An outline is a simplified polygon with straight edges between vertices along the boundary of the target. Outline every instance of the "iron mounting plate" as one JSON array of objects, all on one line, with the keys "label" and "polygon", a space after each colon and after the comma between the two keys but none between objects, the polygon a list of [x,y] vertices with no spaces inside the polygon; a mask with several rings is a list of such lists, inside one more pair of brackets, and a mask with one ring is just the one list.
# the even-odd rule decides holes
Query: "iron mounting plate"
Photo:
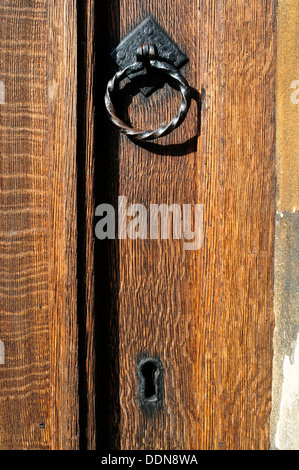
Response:
[{"label": "iron mounting plate", "polygon": [[[112,51],[111,56],[122,70],[136,61],[136,52],[138,47],[144,44],[153,44],[156,46],[159,60],[167,62],[179,69],[188,62],[188,58],[161,27],[157,23],[150,15],[124,38],[116,48]],[[151,79],[151,86],[144,86],[140,85],[138,88],[145,96],[148,96],[158,89],[162,85],[161,74],[159,77],[156,73]],[[128,78],[132,79],[135,77],[141,75],[140,74],[133,74]]]}]

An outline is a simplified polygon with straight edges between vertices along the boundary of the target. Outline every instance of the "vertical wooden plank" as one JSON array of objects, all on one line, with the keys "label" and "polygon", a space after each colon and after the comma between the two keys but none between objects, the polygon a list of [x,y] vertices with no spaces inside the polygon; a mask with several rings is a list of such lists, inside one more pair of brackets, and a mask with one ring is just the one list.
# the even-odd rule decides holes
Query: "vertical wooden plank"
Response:
[{"label": "vertical wooden plank", "polygon": [[198,447],[202,449],[265,449],[269,447],[269,419],[271,403],[271,378],[273,311],[273,250],[275,205],[274,150],[274,115],[275,97],[274,90],[275,52],[275,2],[271,0],[235,1],[221,1],[208,0],[201,2],[201,50],[202,90],[201,200],[204,205],[205,231],[200,268],[199,309],[200,326],[199,370],[199,400]]},{"label": "vertical wooden plank", "polygon": [[1,125],[0,130],[1,151],[0,184],[1,213],[0,264],[0,337],[5,347],[5,364],[0,366],[1,395],[0,400],[0,449],[46,449],[50,447],[51,425],[49,421],[50,383],[48,270],[49,266],[48,249],[49,228],[47,199],[48,187],[47,128],[47,1],[1,1],[0,46],[0,78],[5,87],[5,100],[0,106]]},{"label": "vertical wooden plank", "polygon": [[[111,246],[110,293],[117,298],[110,308],[110,326],[113,332],[109,352],[117,363],[111,382],[119,390],[120,398],[111,414],[119,433],[119,447],[126,449],[263,449],[269,447],[269,429],[273,318],[273,250],[275,205],[274,144],[274,119],[275,21],[274,2],[205,1],[201,3],[201,12],[196,1],[185,2],[169,1],[157,8],[153,3],[129,1],[112,2],[107,16],[112,18],[107,28],[111,39],[110,49],[149,13],[153,14],[189,56],[190,62],[184,71],[191,85],[202,91],[201,152],[194,145],[197,137],[196,112],[194,107],[183,127],[157,144],[136,145],[111,129],[112,137],[105,148],[109,178],[106,187],[116,208],[118,194],[126,196],[127,205],[141,203],[148,207],[154,203],[203,203],[204,219],[204,244],[199,252],[186,252],[179,241],[121,240]],[[156,416],[146,416],[138,406],[136,368],[138,358],[149,355],[159,358],[163,364],[165,377],[165,401],[163,409]],[[163,90],[147,100],[139,96],[133,98],[129,113],[132,126],[149,128],[157,124],[158,116],[171,116],[176,102],[171,92]]]},{"label": "vertical wooden plank", "polygon": [[[115,300],[109,312],[114,336],[111,340],[109,358],[119,364],[110,382],[119,389],[110,418],[115,421],[115,432],[111,437],[110,446],[118,446],[123,449],[196,449],[197,411],[197,305],[197,275],[199,251],[186,251],[184,245],[185,240],[132,240],[128,238],[113,243],[110,267],[110,288]],[[198,198],[199,162],[197,148],[199,121],[197,101],[193,100],[191,109],[182,127],[156,143],[145,145],[137,145],[123,136],[119,136],[110,126],[109,131],[111,137],[105,148],[105,162],[106,187],[117,210],[117,195],[126,197],[127,206],[136,203],[143,204],[149,212],[151,204],[193,204],[200,203]],[[150,13],[155,17],[188,56],[190,61],[183,71],[192,87],[199,89],[198,64],[198,2],[191,0],[181,2],[174,0],[159,2],[128,0],[120,2],[115,0],[110,2],[106,15],[110,40],[105,42],[105,52],[107,56],[120,37],[124,37]],[[166,86],[148,99],[139,94],[133,97],[129,112],[132,125],[147,128],[157,127],[157,123],[169,120],[176,114],[180,101],[179,93]],[[164,370],[165,403],[161,410],[152,416],[147,416],[138,405],[137,363],[140,357],[148,355],[160,359]],[[118,357],[111,356],[117,350]]]},{"label": "vertical wooden plank", "polygon": [[97,436],[96,431],[96,387],[95,383],[96,361],[95,338],[95,316],[94,293],[94,245],[95,241],[94,228],[94,211],[95,207],[94,184],[95,159],[94,150],[94,119],[95,115],[94,90],[95,54],[94,48],[95,10],[94,0],[89,0],[86,4],[85,24],[86,30],[85,36],[86,38],[86,74],[85,83],[86,89],[85,94],[86,98],[85,111],[85,139],[86,145],[85,166],[86,188],[85,197],[86,215],[85,225],[86,235],[85,250],[86,254],[85,269],[86,327],[86,363],[87,385],[87,447],[90,451],[95,449]]},{"label": "vertical wooden plank", "polygon": [[76,120],[77,80],[77,29],[76,0],[49,0],[48,5],[49,36],[48,59],[48,138],[49,160],[49,183],[50,193],[48,198],[49,210],[49,226],[51,230],[51,238],[49,238],[49,288],[51,307],[50,350],[50,379],[52,399],[51,415],[52,423],[52,446],[56,449],[72,450],[79,448],[78,397],[78,348],[77,307],[77,198],[76,140],[77,134]]},{"label": "vertical wooden plank", "polygon": [[94,144],[95,134],[94,76],[95,72],[95,5],[94,0],[89,0],[78,3],[78,43],[78,151],[78,160],[80,167],[78,174],[78,210],[80,229],[78,233],[78,244],[84,248],[78,251],[79,281],[79,293],[80,297],[78,307],[80,313],[84,309],[84,318],[80,323],[80,349],[81,353],[79,359],[82,368],[80,384],[82,414],[80,423],[81,445],[90,450],[94,450],[96,446],[96,412],[95,408],[96,390],[95,384],[96,368],[95,333],[95,306],[94,302],[95,296],[94,286],[95,242],[94,228],[95,198],[94,192],[95,160]]},{"label": "vertical wooden plank", "polygon": [[48,2],[43,0],[25,1],[10,0],[0,2],[1,17],[0,34],[0,79],[6,88],[0,106],[0,136],[1,146],[0,165],[0,243],[1,247],[0,266],[0,338],[5,348],[5,363],[0,366],[1,395],[0,400],[0,449],[37,449],[76,448],[78,443],[77,337],[76,328],[76,136],[76,22],[75,2]]}]

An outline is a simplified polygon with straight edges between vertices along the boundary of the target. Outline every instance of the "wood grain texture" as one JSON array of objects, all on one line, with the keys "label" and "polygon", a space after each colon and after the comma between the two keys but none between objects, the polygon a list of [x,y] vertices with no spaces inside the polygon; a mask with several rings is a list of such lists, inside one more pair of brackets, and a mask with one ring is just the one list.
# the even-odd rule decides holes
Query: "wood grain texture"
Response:
[{"label": "wood grain texture", "polygon": [[199,380],[199,402],[198,447],[217,449],[265,449],[269,447],[269,419],[271,404],[271,380],[273,313],[273,255],[275,200],[274,150],[275,68],[275,41],[276,21],[273,1],[218,1],[210,0],[201,2],[201,61],[203,97],[202,112],[201,175],[200,181],[201,200],[204,205],[205,225],[204,245],[201,251],[199,289],[199,322],[200,344],[198,354]]},{"label": "wood grain texture", "polygon": [[[155,144],[136,145],[100,120],[98,124],[96,168],[93,151],[93,1],[84,3],[86,73],[84,79],[86,113],[83,117],[84,211],[83,290],[79,314],[85,326],[83,351],[86,386],[87,417],[84,421],[88,448],[94,448],[96,436],[101,447],[128,449],[261,449],[269,447],[273,312],[274,157],[274,103],[275,25],[274,0],[235,1],[196,0],[157,2],[130,0],[112,0],[97,7],[97,54],[102,59],[97,71],[99,103],[103,103],[104,86],[115,70],[108,57],[113,46],[151,12],[191,59],[183,71],[193,89],[202,91],[201,138],[198,95],[195,91],[191,109],[183,126]],[[2,1],[0,7],[3,19],[0,26],[0,80],[3,84],[0,108],[1,171],[0,176],[0,338],[5,348],[5,364],[0,364],[0,449],[78,449],[79,437],[77,289],[77,148],[76,103],[77,73],[76,0]],[[204,203],[204,244],[200,251],[185,251],[184,240],[118,240],[98,249],[96,303],[94,307],[92,217],[95,190],[98,203],[111,202],[116,208],[118,195],[126,196],[128,204],[187,204]],[[133,126],[153,127],[175,115],[181,97],[168,84],[148,99],[136,94],[125,102]],[[165,400],[161,411],[149,418],[137,404],[137,362],[140,355],[158,357],[163,366]],[[98,423],[100,439],[95,433],[94,409],[95,405],[94,308],[98,318]],[[95,168],[96,187],[92,176]]]},{"label": "wood grain texture", "polygon": [[49,35],[48,42],[48,126],[50,194],[48,198],[49,210],[49,222],[52,236],[49,240],[49,287],[51,306],[50,353],[51,359],[50,378],[52,401],[51,413],[52,425],[52,449],[74,450],[79,448],[79,429],[78,416],[79,412],[78,389],[78,336],[77,313],[77,178],[76,157],[77,147],[76,143],[77,131],[76,111],[77,99],[77,21],[76,0],[67,1],[63,0],[58,1],[50,0],[48,6]]},{"label": "wood grain texture", "polygon": [[[117,347],[118,360],[111,387],[119,387],[119,401],[110,413],[115,424],[109,445],[127,449],[196,449],[197,411],[198,406],[196,369],[198,336],[197,325],[197,272],[199,264],[199,251],[184,251],[184,240],[127,240],[116,241],[111,248],[110,271],[113,301],[110,315],[114,315],[113,334],[110,357]],[[193,100],[191,109],[185,123],[175,132],[155,143],[141,147],[120,136],[110,127],[110,139],[105,149],[107,153],[105,157],[111,163],[105,167],[110,180],[106,183],[111,201],[117,204],[117,195],[127,196],[127,206],[133,203],[141,203],[148,209],[151,204],[190,204],[199,203],[198,197],[199,163],[197,148],[199,121],[197,101]],[[158,4],[151,2],[124,1],[119,3],[112,0],[106,13],[109,28],[106,55],[114,45],[151,12],[161,25],[166,29],[191,60],[183,71],[192,87],[199,89],[198,64],[198,4],[192,0],[183,3],[172,0]],[[139,409],[137,401],[137,362],[140,355],[150,355],[160,359],[164,367],[165,405],[158,414],[149,419]],[[133,125],[151,129],[160,122],[170,120],[177,111],[180,101],[178,92],[167,86],[147,99],[139,95],[134,96],[129,107],[129,114]]]},{"label": "wood grain texture", "polygon": [[0,449],[37,449],[76,448],[78,441],[77,417],[78,413],[76,309],[76,168],[76,22],[75,2],[26,1],[0,1],[1,18],[0,33],[0,79],[5,85],[5,101],[0,108],[1,169],[0,174],[0,235],[0,337],[5,346],[5,364],[0,367],[1,394],[0,401]]},{"label": "wood grain texture", "polygon": [[[47,80],[46,76],[47,38],[47,11],[46,2],[12,2],[2,1],[0,5],[1,13],[0,35],[1,79],[5,86],[5,103],[1,105],[1,168],[0,172],[1,224],[1,282],[1,295],[0,334],[5,346],[5,363],[0,370],[1,383],[0,414],[1,418],[0,449],[13,449],[48,448],[50,439],[49,418],[50,380],[48,275],[48,253],[47,160]],[[41,428],[41,423],[46,423],[46,429]]]},{"label": "wood grain texture", "polygon": [[[113,46],[151,12],[187,54],[190,61],[183,71],[191,86],[202,93],[201,135],[199,139],[198,110],[194,101],[184,126],[155,144],[137,145],[116,133],[112,126],[101,142],[103,159],[99,166],[106,193],[98,202],[110,202],[117,206],[117,195],[126,195],[128,204],[141,203],[148,207],[152,203],[204,204],[204,245],[200,251],[184,251],[183,240],[119,240],[109,246],[109,280],[106,284],[111,299],[108,310],[102,309],[101,316],[107,315],[106,327],[111,336],[106,358],[114,359],[116,366],[104,371],[103,381],[110,380],[112,408],[110,412],[110,448],[135,449],[261,449],[269,447],[269,418],[270,410],[273,316],[273,249],[275,202],[274,147],[274,126],[275,14],[273,1],[178,1],[156,2],[127,0],[112,0],[104,12],[106,24],[101,32],[106,39],[100,57],[107,57]],[[149,419],[138,406],[136,364],[141,354],[160,358],[164,368],[165,402],[161,411]],[[166,86],[147,100],[138,94],[124,104],[123,111],[134,126],[151,128],[172,116],[178,104],[177,94]],[[111,66],[108,74],[102,70],[102,75],[111,77],[115,70]]]},{"label": "wood grain texture", "polygon": [[[94,0],[89,0],[78,3],[78,87],[80,91],[78,95],[78,163],[80,170],[78,174],[78,207],[80,230],[78,234],[78,245],[84,249],[78,252],[79,293],[81,300],[79,298],[78,311],[81,318],[81,307],[84,312],[84,319],[79,323],[80,357],[81,370],[80,391],[80,405],[82,410],[80,423],[81,431],[81,445],[90,450],[94,450],[96,446],[96,411],[95,407],[96,395],[96,388],[95,384],[96,376],[95,325],[95,304],[94,279],[95,271],[94,246],[95,240],[94,227],[95,198],[94,193],[95,151],[94,153],[95,128],[94,78],[95,72],[95,49],[94,45],[95,27],[95,9]],[[85,434],[85,443],[82,441]]]}]

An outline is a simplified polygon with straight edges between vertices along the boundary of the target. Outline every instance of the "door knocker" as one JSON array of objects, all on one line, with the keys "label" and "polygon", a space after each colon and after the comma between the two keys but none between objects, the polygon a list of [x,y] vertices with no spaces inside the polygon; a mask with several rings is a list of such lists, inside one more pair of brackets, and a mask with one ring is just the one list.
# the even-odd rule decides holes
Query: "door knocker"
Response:
[{"label": "door knocker", "polygon": [[[118,47],[112,52],[112,56],[121,68],[108,83],[105,96],[105,104],[110,119],[120,132],[137,140],[142,141],[149,141],[169,134],[182,124],[189,110],[191,99],[191,92],[187,81],[180,72],[179,68],[187,62],[188,60],[178,47],[159,26],[151,17],[149,17],[144,21],[120,43]],[[149,96],[160,85],[161,79],[161,74],[171,78],[180,91],[182,96],[180,108],[175,117],[167,124],[157,129],[148,131],[132,128],[121,119],[117,115],[114,102],[118,93],[121,82],[126,78],[134,78],[140,75],[156,71],[160,72],[154,76],[154,82],[149,86],[139,89],[145,96]]]}]

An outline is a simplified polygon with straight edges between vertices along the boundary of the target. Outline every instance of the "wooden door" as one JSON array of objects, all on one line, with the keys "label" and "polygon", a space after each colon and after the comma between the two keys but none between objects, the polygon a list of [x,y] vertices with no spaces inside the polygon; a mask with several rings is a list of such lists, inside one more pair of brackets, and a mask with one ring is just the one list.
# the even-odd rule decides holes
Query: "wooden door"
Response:
[{"label": "wooden door", "polygon": [[[5,85],[5,99],[0,106],[1,172],[0,338],[5,347],[5,364],[0,365],[0,449],[142,449],[150,450],[211,449],[269,449],[272,367],[275,186],[275,95],[276,27],[275,0],[196,0],[114,0],[101,2],[73,0],[4,0],[0,2],[2,20],[0,27],[0,79]],[[171,134],[151,143],[136,143],[119,133],[108,120],[104,105],[105,86],[117,69],[110,56],[113,47],[151,13],[190,59],[182,70],[192,89],[192,105],[184,123]],[[198,249],[188,250],[184,239],[132,239],[98,240],[95,235],[95,207],[106,202],[118,210],[119,197],[126,197],[126,205],[141,204],[148,210],[151,204],[203,205],[203,243]],[[134,127],[151,128],[175,115],[180,99],[178,92],[167,84],[148,98],[138,93],[118,103]],[[160,371],[160,406],[148,409],[140,406],[138,366],[149,357]]]},{"label": "wooden door", "polygon": [[[273,289],[274,183],[274,113],[275,21],[273,2],[202,2],[192,1],[143,2],[114,0],[108,3],[102,17],[105,23],[98,34],[105,36],[99,59],[106,57],[116,44],[151,12],[190,58],[183,72],[194,91],[191,109],[185,122],[178,130],[152,144],[136,145],[107,124],[105,144],[97,163],[102,176],[98,183],[107,201],[117,205],[117,195],[126,195],[128,205],[139,202],[149,208],[150,204],[203,204],[204,245],[199,250],[185,251],[184,240],[120,240],[108,245],[110,303],[108,331],[111,342],[104,346],[106,354],[103,366],[104,382],[110,382],[105,401],[112,395],[109,423],[112,427],[109,438],[123,449],[267,449],[269,438],[273,315],[272,304]],[[165,401],[161,412],[149,417],[140,410],[137,400],[138,386],[136,368],[139,358],[148,356],[160,359],[164,370]],[[153,128],[157,122],[172,118],[178,105],[175,92],[165,87],[148,99],[138,95],[133,98],[129,110],[132,126]],[[105,84],[115,71],[98,66],[98,81],[103,75]],[[105,367],[117,355],[117,369]]]}]

